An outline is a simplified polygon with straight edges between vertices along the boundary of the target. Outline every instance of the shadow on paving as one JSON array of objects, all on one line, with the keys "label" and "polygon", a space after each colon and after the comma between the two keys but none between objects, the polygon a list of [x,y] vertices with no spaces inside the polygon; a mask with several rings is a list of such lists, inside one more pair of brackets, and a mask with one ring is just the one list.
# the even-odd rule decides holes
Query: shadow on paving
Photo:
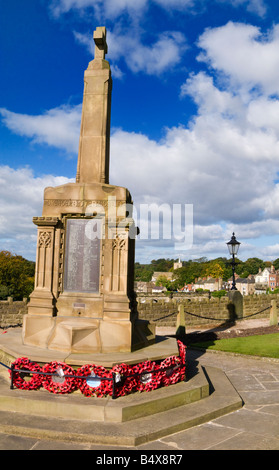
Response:
[{"label": "shadow on paving", "polygon": [[[216,328],[209,329],[205,331],[198,331],[189,333],[170,335],[181,341],[186,347],[190,347],[194,343],[208,341],[213,342],[219,339],[221,333],[231,328],[236,324],[237,316],[233,305],[227,307],[229,311],[229,316],[228,320],[221,324]],[[198,372],[199,358],[206,353],[202,350],[196,351],[195,359],[188,360],[186,352],[186,376],[187,380],[188,380],[195,376]],[[209,390],[210,394],[215,390],[207,374],[205,369],[203,367],[203,371],[208,381],[209,385]]]}]

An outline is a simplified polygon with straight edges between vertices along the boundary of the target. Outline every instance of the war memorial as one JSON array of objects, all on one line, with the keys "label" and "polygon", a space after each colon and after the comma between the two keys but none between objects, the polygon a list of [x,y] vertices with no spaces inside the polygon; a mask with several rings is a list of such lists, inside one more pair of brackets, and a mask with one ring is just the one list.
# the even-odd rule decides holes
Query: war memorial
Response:
[{"label": "war memorial", "polygon": [[[56,439],[114,445],[136,446],[210,420],[241,407],[241,399],[222,371],[214,368],[202,368],[198,362],[188,364],[186,349],[180,337],[157,336],[154,323],[139,319],[133,278],[136,235],[138,231],[131,216],[132,196],[127,188],[111,185],[109,181],[110,135],[110,124],[112,81],[109,62],[105,58],[107,52],[106,31],[105,27],[97,27],[94,33],[95,55],[84,74],[84,90],[76,181],[61,186],[45,188],[42,214],[32,218],[38,232],[37,241],[35,284],[21,328],[10,330],[0,338],[0,411],[12,411],[18,413],[18,423],[24,414],[40,417],[40,429],[29,428],[30,436],[40,432],[51,438],[55,433]],[[47,423],[48,418],[61,419],[60,429],[54,432]]]}]

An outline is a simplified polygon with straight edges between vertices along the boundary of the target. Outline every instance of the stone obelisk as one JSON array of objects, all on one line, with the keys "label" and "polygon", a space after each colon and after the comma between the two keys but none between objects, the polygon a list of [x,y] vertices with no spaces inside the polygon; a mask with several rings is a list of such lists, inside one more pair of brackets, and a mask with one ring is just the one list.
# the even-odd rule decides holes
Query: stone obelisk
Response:
[{"label": "stone obelisk", "polygon": [[99,27],[94,31],[95,51],[95,58],[89,65],[84,75],[84,91],[80,139],[78,160],[76,181],[83,183],[91,183],[96,182],[109,184],[109,178],[110,122],[112,81],[109,63],[104,59],[107,52],[106,33],[105,27]]},{"label": "stone obelisk", "polygon": [[146,322],[138,320],[133,283],[134,267],[134,223],[130,216],[132,203],[131,196],[126,188],[109,184],[109,155],[111,98],[112,82],[109,62],[104,58],[107,52],[106,31],[105,27],[99,27],[94,31],[95,55],[84,74],[84,91],[76,182],[45,189],[42,217],[34,217],[33,221],[38,228],[35,283],[23,324],[23,342],[27,345],[72,353],[102,353],[125,352],[150,344],[155,340],[154,328]]}]

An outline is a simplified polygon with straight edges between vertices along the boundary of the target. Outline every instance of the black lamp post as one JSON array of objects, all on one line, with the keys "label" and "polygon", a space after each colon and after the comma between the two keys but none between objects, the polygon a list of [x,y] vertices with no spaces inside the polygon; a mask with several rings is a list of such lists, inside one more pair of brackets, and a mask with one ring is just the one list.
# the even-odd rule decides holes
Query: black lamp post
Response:
[{"label": "black lamp post", "polygon": [[235,280],[235,267],[237,264],[235,260],[235,256],[237,255],[239,248],[240,244],[241,243],[236,240],[235,233],[233,233],[231,239],[227,244],[229,252],[232,257],[232,263],[231,261],[233,275],[233,279],[232,286],[231,290],[237,290]]}]

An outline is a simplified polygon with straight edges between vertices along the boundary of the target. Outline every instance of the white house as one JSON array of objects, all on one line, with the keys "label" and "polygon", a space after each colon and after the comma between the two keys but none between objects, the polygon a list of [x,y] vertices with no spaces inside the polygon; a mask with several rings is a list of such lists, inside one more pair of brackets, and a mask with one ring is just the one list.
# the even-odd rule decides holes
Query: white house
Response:
[{"label": "white house", "polygon": [[271,268],[267,268],[267,267],[262,271],[260,267],[259,270],[258,274],[255,275],[255,283],[256,285],[260,285],[268,287],[269,283],[269,278],[271,270]]},{"label": "white house", "polygon": [[211,292],[220,290],[221,288],[222,290],[222,280],[221,278],[217,279],[213,278],[208,278],[200,280],[200,279],[195,282],[194,286],[194,290],[201,288],[204,290],[207,290]]}]

